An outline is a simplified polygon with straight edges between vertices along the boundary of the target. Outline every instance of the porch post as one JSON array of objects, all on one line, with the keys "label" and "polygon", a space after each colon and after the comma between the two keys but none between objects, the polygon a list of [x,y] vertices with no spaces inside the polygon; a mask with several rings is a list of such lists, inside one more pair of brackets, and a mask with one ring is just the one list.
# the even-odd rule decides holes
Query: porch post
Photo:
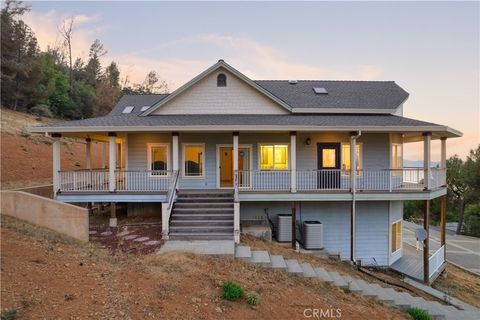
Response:
[{"label": "porch post", "polygon": [[238,162],[239,142],[239,134],[238,132],[234,132],[233,135],[233,168],[234,174],[238,174]]},{"label": "porch post", "polygon": [[117,227],[116,207],[116,203],[115,202],[111,202],[110,205],[110,217],[109,226],[112,227]]},{"label": "porch post", "polygon": [[169,213],[168,209],[169,203],[167,202],[163,202],[161,203],[162,215],[162,239],[167,240],[169,239]]},{"label": "porch post", "polygon": [[179,136],[178,132],[172,132],[172,170],[177,171],[179,170]]},{"label": "porch post", "polygon": [[86,138],[86,160],[85,165],[86,169],[91,169],[91,140],[90,138]]},{"label": "porch post", "polygon": [[[446,244],[446,215],[447,199],[446,195],[445,195],[441,197],[440,202],[440,217],[441,221],[440,225],[441,233],[441,246],[445,246]],[[440,168],[443,172],[441,173],[444,175],[445,179],[445,186],[446,184],[446,141],[447,137],[441,137],[441,157]],[[444,250],[444,259],[446,262],[446,250]]]},{"label": "porch post", "polygon": [[357,132],[350,132],[350,184],[352,195],[351,209],[350,224],[351,222],[350,229],[351,229],[350,236],[350,250],[351,252],[350,259],[354,264],[356,255],[356,203],[355,199],[356,187],[356,141],[358,134]]},{"label": "porch post", "polygon": [[240,243],[240,202],[238,196],[238,169],[239,137],[239,132],[233,132],[233,161],[234,183],[234,239],[235,243]]},{"label": "porch post", "polygon": [[53,155],[53,159],[52,163],[53,173],[52,177],[53,179],[53,188],[54,196],[56,196],[60,188],[60,175],[59,171],[61,170],[61,153],[60,142],[61,134],[57,133],[53,133],[52,135],[53,141],[52,149]]},{"label": "porch post", "polygon": [[429,283],[429,222],[430,206],[430,202],[429,200],[425,200],[424,217],[424,224],[423,226],[426,231],[426,239],[424,240],[423,257],[423,271],[424,283],[428,285]]},{"label": "porch post", "polygon": [[291,192],[294,193],[297,191],[296,180],[296,133],[297,132],[294,131],[290,132],[290,150],[291,150],[290,154],[291,174]]},{"label": "porch post", "polygon": [[106,167],[106,159],[107,149],[107,145],[104,141],[102,144],[102,169],[105,169]]},{"label": "porch post", "polygon": [[424,180],[425,190],[429,190],[430,189],[431,163],[431,132],[425,132],[423,133],[424,139]]},{"label": "porch post", "polygon": [[116,186],[115,169],[116,171],[116,133],[114,132],[110,132],[108,133],[109,139],[109,191],[111,192],[115,192]]}]

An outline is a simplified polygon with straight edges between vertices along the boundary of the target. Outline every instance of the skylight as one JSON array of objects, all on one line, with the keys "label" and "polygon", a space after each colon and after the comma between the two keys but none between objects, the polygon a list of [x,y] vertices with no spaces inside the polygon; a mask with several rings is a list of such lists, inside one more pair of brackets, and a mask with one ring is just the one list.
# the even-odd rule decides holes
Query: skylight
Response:
[{"label": "skylight", "polygon": [[122,113],[127,114],[132,112],[134,108],[134,106],[126,106],[122,112]]},{"label": "skylight", "polygon": [[141,112],[143,112],[150,108],[150,106],[145,106],[141,107]]},{"label": "skylight", "polygon": [[327,90],[325,88],[319,87],[314,87],[313,89],[316,95],[317,94],[328,94]]}]

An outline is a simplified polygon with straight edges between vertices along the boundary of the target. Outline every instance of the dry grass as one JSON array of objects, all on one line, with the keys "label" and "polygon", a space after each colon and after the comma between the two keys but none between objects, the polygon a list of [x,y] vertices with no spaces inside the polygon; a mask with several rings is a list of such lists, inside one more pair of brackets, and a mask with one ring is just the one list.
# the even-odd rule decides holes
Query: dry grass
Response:
[{"label": "dry grass", "polygon": [[449,264],[443,274],[434,282],[433,287],[445,293],[472,305],[480,308],[480,277],[467,272],[459,268]]}]

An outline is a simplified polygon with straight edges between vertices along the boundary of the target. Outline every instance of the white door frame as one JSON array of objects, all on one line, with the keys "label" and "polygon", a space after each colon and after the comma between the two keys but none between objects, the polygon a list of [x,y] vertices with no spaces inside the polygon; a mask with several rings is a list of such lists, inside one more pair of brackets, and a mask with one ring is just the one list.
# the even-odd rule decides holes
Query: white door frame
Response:
[{"label": "white door frame", "polygon": [[[225,147],[232,147],[233,149],[233,144],[217,144],[216,147],[216,185],[217,189],[233,189],[233,185],[232,187],[221,187],[220,178],[220,148]],[[239,144],[238,148],[249,149],[249,165],[250,169],[248,170],[252,170],[253,162],[253,157],[252,152],[253,148],[251,144]]]}]

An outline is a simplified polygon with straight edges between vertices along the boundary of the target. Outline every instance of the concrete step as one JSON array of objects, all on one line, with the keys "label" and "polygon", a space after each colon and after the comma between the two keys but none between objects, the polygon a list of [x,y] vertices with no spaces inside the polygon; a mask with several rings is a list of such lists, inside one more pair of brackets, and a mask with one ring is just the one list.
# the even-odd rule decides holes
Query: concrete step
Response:
[{"label": "concrete step", "polygon": [[224,214],[218,213],[204,213],[200,214],[198,213],[194,214],[186,213],[173,213],[172,216],[171,220],[173,221],[182,220],[232,220],[233,222],[234,217],[233,213]]},{"label": "concrete step", "polygon": [[360,294],[363,296],[368,297],[376,297],[377,295],[370,286],[371,285],[363,280],[359,279],[360,280],[356,280],[356,282],[359,286],[361,290]]},{"label": "concrete step", "polygon": [[266,251],[260,250],[262,251],[254,251],[250,252],[252,253],[250,261],[251,263],[256,264],[267,267],[271,265],[271,262],[270,257],[268,252]]},{"label": "concrete step", "polygon": [[393,304],[403,310],[408,310],[410,307],[411,309],[411,302],[410,302],[405,298],[400,293],[396,291],[392,288],[385,288],[384,291],[388,293],[394,299]]},{"label": "concrete step", "polygon": [[356,280],[349,276],[343,276],[344,280],[345,279],[349,286],[348,288],[350,292],[359,294],[360,292],[361,294],[362,290],[358,284],[357,285]]},{"label": "concrete step", "polygon": [[195,233],[202,233],[219,232],[223,232],[227,233],[230,232],[233,234],[234,229],[233,226],[214,226],[206,224],[204,225],[199,225],[195,226],[191,225],[185,226],[171,226],[170,228],[170,232],[173,233],[177,232],[188,233],[188,232]]},{"label": "concrete step", "polygon": [[322,268],[315,268],[314,270],[318,278],[323,281],[329,283],[333,283],[334,281],[328,273],[327,271]]},{"label": "concrete step", "polygon": [[283,269],[283,270],[287,269],[287,266],[283,256],[281,255],[272,255],[270,256],[271,262],[271,268],[276,269]]},{"label": "concrete step", "polygon": [[[390,304],[394,304],[395,298],[394,297],[389,290],[386,290],[387,288],[380,288],[378,291],[377,299],[385,303]],[[388,288],[388,289],[390,289],[392,288]]]},{"label": "concrete step", "polygon": [[343,277],[336,272],[329,272],[330,277],[333,279],[335,285],[340,288],[344,289],[348,289],[349,285],[348,284]]},{"label": "concrete step", "polygon": [[214,219],[208,220],[175,220],[173,218],[170,224],[171,227],[176,226],[199,226],[203,225],[216,226],[224,226],[233,227],[233,219],[225,220],[212,220]]},{"label": "concrete step", "polygon": [[235,253],[235,258],[237,258],[245,261],[249,261],[250,260],[252,255],[251,248],[248,246],[236,246]]},{"label": "concrete step", "polygon": [[233,214],[233,208],[177,208],[173,207],[172,214],[182,214],[180,213],[189,214],[213,214],[217,213],[224,214]]},{"label": "concrete step", "polygon": [[286,259],[285,262],[287,266],[287,272],[297,275],[303,275],[303,270],[297,260],[293,259]]},{"label": "concrete step", "polygon": [[433,319],[438,320],[442,320],[446,319],[446,312],[442,310],[436,305],[431,303],[431,301],[427,301],[422,298],[418,297],[415,297],[413,302],[411,302],[412,307],[416,307],[422,309],[426,311],[431,315]]},{"label": "concrete step", "polygon": [[220,232],[202,233],[195,233],[191,232],[187,233],[181,232],[176,232],[174,233],[170,233],[169,235],[169,239],[174,240],[190,240],[188,241],[197,240],[233,240],[233,232],[225,233]]},{"label": "concrete step", "polygon": [[301,263],[300,265],[303,271],[303,277],[311,278],[316,277],[316,274],[312,266],[308,263]]},{"label": "concrete step", "polygon": [[214,203],[206,202],[182,202],[180,203],[175,203],[175,208],[233,208],[234,204],[233,202],[212,202]]}]

